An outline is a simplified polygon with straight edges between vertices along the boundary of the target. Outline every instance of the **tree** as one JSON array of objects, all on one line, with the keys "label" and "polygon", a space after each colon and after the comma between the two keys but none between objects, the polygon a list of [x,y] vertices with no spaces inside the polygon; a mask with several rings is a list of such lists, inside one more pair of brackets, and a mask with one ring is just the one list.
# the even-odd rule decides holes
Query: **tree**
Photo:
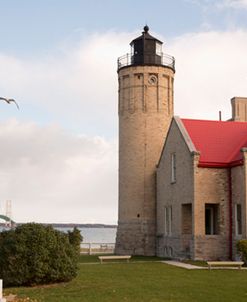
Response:
[{"label": "tree", "polygon": [[78,257],[80,254],[80,245],[83,240],[83,238],[80,232],[80,229],[79,231],[76,227],[72,230],[74,231],[68,231],[69,240],[70,244],[74,246],[75,252],[76,250]]}]

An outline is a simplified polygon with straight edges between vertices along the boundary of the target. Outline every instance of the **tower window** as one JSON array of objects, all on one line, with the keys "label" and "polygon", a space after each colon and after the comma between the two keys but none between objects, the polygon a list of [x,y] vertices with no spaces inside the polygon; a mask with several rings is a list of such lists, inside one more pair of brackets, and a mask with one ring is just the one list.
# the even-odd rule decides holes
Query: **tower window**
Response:
[{"label": "tower window", "polygon": [[134,54],[134,44],[132,44],[131,47],[131,56],[135,55]]},{"label": "tower window", "polygon": [[241,235],[242,233],[242,219],[241,215],[242,217],[241,210],[241,204],[236,204],[235,207],[235,231],[236,235]]},{"label": "tower window", "polygon": [[162,44],[158,42],[156,42],[156,54],[160,56],[162,53]]},{"label": "tower window", "polygon": [[173,153],[171,155],[171,181],[172,183],[176,182],[176,155],[177,154]]}]

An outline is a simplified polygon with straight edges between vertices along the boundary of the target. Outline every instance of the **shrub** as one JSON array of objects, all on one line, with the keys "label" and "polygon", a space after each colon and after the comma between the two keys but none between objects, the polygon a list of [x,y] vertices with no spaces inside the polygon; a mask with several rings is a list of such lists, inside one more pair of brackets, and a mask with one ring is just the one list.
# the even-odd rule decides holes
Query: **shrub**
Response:
[{"label": "shrub", "polygon": [[237,242],[237,249],[240,254],[241,254],[242,258],[242,259],[245,263],[246,265],[247,263],[247,240],[241,240]]},{"label": "shrub", "polygon": [[0,279],[4,279],[4,284],[7,286],[32,285],[68,281],[72,280],[77,274],[78,249],[79,239],[78,230],[74,230],[70,235],[54,229],[50,226],[46,226],[39,224],[29,223],[19,226],[14,230],[7,231],[0,233]]}]

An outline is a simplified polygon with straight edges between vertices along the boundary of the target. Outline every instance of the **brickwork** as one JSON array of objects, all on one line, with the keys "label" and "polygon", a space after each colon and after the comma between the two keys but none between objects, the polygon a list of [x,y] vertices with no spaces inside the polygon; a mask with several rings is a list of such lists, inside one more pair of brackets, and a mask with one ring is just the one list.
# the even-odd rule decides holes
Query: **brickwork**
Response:
[{"label": "brickwork", "polygon": [[[194,259],[199,260],[203,259],[206,260],[227,260],[229,256],[229,190],[228,173],[227,169],[213,168],[200,168],[197,163],[195,163],[194,172],[195,183],[194,212]],[[205,235],[205,204],[213,204],[218,205],[218,212],[216,224],[217,224],[217,234]]]},{"label": "brickwork", "polygon": [[232,109],[232,120],[234,121],[247,122],[247,98],[243,97],[235,97],[231,99]]},{"label": "brickwork", "polygon": [[130,254],[151,255],[155,255],[156,201],[155,178],[155,168],[160,156],[162,148],[173,113],[173,79],[174,73],[171,69],[161,66],[129,66],[119,70],[119,216],[116,246],[116,253],[121,254]]},{"label": "brickwork", "polygon": [[[246,167],[247,159],[247,155],[246,150],[243,150],[244,164],[244,165],[232,168],[232,190],[233,212],[233,247],[233,258],[238,260],[239,256],[236,249],[236,247],[237,241],[247,238],[247,210],[246,206],[247,194],[246,190],[247,182],[247,171]],[[236,207],[237,203],[241,205],[241,212],[242,230],[242,234],[238,234],[236,228]]]}]

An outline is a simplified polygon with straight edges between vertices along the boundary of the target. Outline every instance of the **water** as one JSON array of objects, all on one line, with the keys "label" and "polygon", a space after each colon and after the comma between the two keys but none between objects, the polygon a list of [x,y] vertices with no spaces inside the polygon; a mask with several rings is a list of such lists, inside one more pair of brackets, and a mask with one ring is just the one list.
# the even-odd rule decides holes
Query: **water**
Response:
[{"label": "water", "polygon": [[[81,234],[83,237],[83,243],[115,243],[116,239],[116,234],[117,228],[85,228],[81,227],[83,228],[77,228],[80,230]],[[56,228],[58,229],[65,232],[73,230],[73,228]]]},{"label": "water", "polygon": [[83,242],[87,242],[110,243],[115,243],[116,239],[116,233],[117,229],[115,228],[80,228],[81,233],[83,237]]},{"label": "water", "polygon": [[[86,228],[80,227],[82,228],[77,228],[80,230],[81,234],[83,237],[83,243],[115,243],[116,239],[116,232],[117,228],[94,228],[88,227],[90,228]],[[73,230],[73,228],[61,227],[59,228],[55,228],[61,231],[66,232],[69,230]],[[0,231],[4,230],[8,230],[9,229],[2,226],[0,226]]]}]

